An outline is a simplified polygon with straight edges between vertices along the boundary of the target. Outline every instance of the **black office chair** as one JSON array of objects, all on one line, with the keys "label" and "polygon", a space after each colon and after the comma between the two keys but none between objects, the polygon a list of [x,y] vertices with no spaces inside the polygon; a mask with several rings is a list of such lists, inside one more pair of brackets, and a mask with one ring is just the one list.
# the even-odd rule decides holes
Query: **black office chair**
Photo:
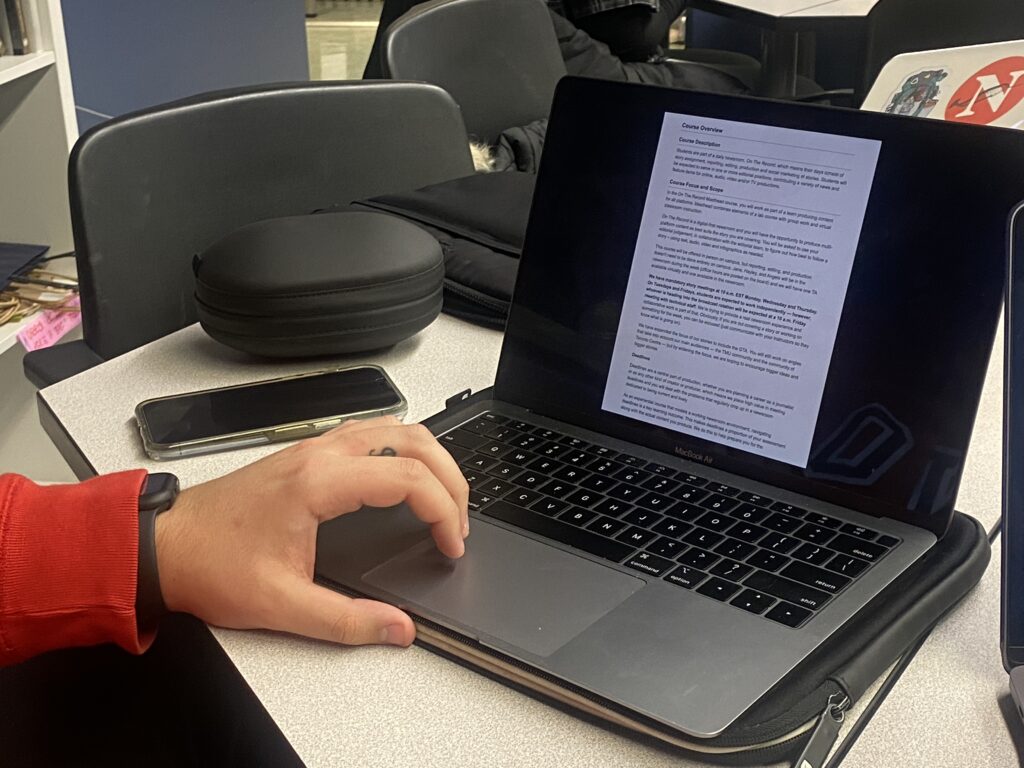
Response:
[{"label": "black office chair", "polygon": [[23,362],[27,378],[41,388],[195,322],[191,258],[218,238],[242,225],[266,218],[309,213],[317,208],[393,191],[411,189],[474,173],[467,136],[457,104],[442,90],[426,83],[360,82],[283,84],[214,92],[108,121],[83,135],[70,155],[69,178],[72,223],[81,293],[84,339],[27,354]]},{"label": "black office chair", "polygon": [[548,116],[556,83],[566,72],[549,13],[543,3],[538,0],[432,0],[414,7],[389,26],[384,38],[384,58],[388,77],[405,80],[419,80],[439,85],[451,94],[461,107],[467,130],[477,140],[492,144],[503,130]]}]

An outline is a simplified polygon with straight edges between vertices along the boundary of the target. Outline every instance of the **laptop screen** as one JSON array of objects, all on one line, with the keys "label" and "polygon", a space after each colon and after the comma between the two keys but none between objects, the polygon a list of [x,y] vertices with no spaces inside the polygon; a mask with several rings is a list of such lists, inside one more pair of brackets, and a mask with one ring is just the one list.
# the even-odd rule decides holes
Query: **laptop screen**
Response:
[{"label": "laptop screen", "polygon": [[497,397],[564,421],[871,514],[889,516],[942,533],[948,525],[996,326],[1003,287],[1005,221],[1012,204],[1024,197],[1024,134],[824,108],[567,78],[556,95],[496,385]]},{"label": "laptop screen", "polygon": [[1002,580],[1002,648],[1005,666],[1009,669],[1024,664],[1024,463],[1024,405],[1019,396],[1024,375],[1024,206],[1012,216],[1010,231],[1010,252],[1005,329],[1004,386],[1004,422]]}]

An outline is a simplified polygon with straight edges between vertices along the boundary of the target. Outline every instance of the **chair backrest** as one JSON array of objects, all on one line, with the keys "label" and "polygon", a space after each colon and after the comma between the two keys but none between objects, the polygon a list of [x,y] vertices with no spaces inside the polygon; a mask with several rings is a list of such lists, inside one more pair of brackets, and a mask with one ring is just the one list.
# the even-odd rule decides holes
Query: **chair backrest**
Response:
[{"label": "chair backrest", "polygon": [[457,106],[443,90],[429,84],[389,82],[283,84],[210,93],[115,119],[83,134],[72,152],[69,167],[71,213],[82,299],[84,337],[90,348],[108,359],[194,322],[192,256],[239,226],[267,218],[304,214],[323,207],[388,192],[408,190],[473,173],[466,132]]},{"label": "chair backrest", "polygon": [[885,64],[896,55],[911,52],[964,46],[1020,39],[1024,38],[1024,4],[1018,0],[886,0],[881,0],[873,8],[867,19],[867,38],[862,81],[857,85],[860,96],[866,95]]},{"label": "chair backrest", "polygon": [[385,38],[385,61],[389,76],[404,80],[419,80],[439,85],[450,93],[461,107],[468,132],[473,138],[490,143],[505,129],[529,123],[548,116],[556,83],[566,72],[549,13],[541,0],[434,0],[416,6],[389,26]]}]

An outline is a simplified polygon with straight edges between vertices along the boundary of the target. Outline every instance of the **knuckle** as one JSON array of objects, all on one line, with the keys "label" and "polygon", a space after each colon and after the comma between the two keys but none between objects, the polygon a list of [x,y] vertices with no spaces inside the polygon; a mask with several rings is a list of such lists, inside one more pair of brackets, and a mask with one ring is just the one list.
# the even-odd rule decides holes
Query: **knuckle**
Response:
[{"label": "knuckle", "polygon": [[408,429],[412,438],[417,441],[433,441],[434,437],[430,430],[426,426],[421,423],[415,423],[417,424],[408,425],[407,429]]},{"label": "knuckle", "polygon": [[353,644],[358,641],[360,628],[358,619],[353,613],[343,612],[335,616],[330,627],[330,637],[337,642],[344,644]]},{"label": "knuckle", "polygon": [[397,470],[402,478],[411,483],[421,482],[425,477],[427,470],[424,464],[417,459],[406,457],[396,457],[398,464]]}]

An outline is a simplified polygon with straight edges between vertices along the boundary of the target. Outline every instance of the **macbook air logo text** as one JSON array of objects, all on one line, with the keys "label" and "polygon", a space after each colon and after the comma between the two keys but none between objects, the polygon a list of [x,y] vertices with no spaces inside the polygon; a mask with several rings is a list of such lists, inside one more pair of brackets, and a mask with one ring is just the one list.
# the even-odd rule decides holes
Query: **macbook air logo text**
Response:
[{"label": "macbook air logo text", "polygon": [[707,464],[713,464],[713,457],[693,451],[689,449],[679,446],[675,446],[674,451],[677,455],[694,461],[698,461]]}]

